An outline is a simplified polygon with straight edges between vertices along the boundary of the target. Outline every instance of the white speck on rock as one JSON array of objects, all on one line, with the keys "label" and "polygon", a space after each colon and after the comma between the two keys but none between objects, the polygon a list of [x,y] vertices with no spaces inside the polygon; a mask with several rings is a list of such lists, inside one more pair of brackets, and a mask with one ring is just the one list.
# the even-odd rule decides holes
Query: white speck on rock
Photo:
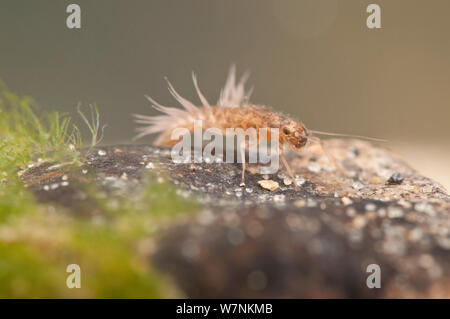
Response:
[{"label": "white speck on rock", "polygon": [[365,205],[365,210],[368,211],[375,211],[377,209],[376,205],[372,203],[369,203]]},{"label": "white speck on rock", "polygon": [[352,188],[358,191],[359,191],[365,187],[361,184],[362,183],[356,182],[352,184]]},{"label": "white speck on rock", "polygon": [[424,186],[421,190],[421,192],[426,194],[428,193],[432,193],[433,191],[433,187],[431,185],[428,185]]},{"label": "white speck on rock", "polygon": [[388,217],[391,218],[399,218],[403,217],[404,214],[402,209],[398,207],[388,207]]},{"label": "white speck on rock", "polygon": [[314,162],[308,165],[308,170],[314,173],[319,173],[321,171],[321,167],[318,163]]},{"label": "white speck on rock", "polygon": [[422,202],[423,203],[416,203],[414,207],[416,211],[425,213],[431,216],[433,216],[437,213],[436,212],[431,204]]},{"label": "white speck on rock", "polygon": [[285,195],[279,194],[277,196],[276,194],[273,198],[273,201],[276,202],[281,203],[279,202],[284,202],[285,200]]},{"label": "white speck on rock", "polygon": [[351,205],[353,202],[350,198],[346,197],[342,197],[341,201],[342,201],[343,204],[347,206],[347,205]]},{"label": "white speck on rock", "polygon": [[295,175],[295,182],[297,185],[298,186],[302,186],[306,181],[306,180],[302,178],[297,175],[296,177]]}]

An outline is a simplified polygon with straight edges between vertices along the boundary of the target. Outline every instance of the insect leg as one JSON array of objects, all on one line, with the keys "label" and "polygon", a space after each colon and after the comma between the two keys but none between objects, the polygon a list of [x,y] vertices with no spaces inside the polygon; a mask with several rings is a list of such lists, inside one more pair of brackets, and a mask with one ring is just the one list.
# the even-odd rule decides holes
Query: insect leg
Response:
[{"label": "insect leg", "polygon": [[295,177],[284,155],[280,149],[280,157],[290,176],[290,177],[292,180],[293,181],[295,190],[298,191],[299,189],[295,179]]},{"label": "insect leg", "polygon": [[330,154],[324,145],[323,141],[320,139],[316,137],[311,137],[310,135],[309,140],[311,141],[319,144],[321,148],[322,151],[332,164],[338,171],[342,177],[345,177],[345,174],[343,170],[340,165],[336,162],[335,157]]}]

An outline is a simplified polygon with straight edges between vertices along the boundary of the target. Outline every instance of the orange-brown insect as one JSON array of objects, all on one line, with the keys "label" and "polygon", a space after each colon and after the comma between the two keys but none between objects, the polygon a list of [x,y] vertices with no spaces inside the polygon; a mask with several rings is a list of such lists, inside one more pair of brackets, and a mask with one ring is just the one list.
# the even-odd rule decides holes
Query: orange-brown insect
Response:
[{"label": "orange-brown insect", "polygon": [[[251,128],[257,129],[262,128],[279,128],[280,157],[292,180],[297,191],[298,189],[293,173],[283,154],[283,146],[288,145],[292,151],[299,153],[310,141],[320,143],[325,154],[340,173],[344,174],[331,155],[327,153],[319,139],[310,135],[310,133],[302,123],[284,115],[270,110],[262,106],[254,105],[249,102],[251,91],[245,91],[244,85],[248,77],[247,72],[236,84],[235,68],[232,66],[225,85],[221,92],[220,97],[216,105],[211,105],[200,91],[196,76],[192,74],[193,82],[203,106],[198,107],[178,94],[168,80],[169,90],[173,97],[182,105],[184,109],[180,109],[161,105],[151,98],[147,96],[153,107],[164,114],[157,116],[136,115],[136,122],[146,125],[137,129],[138,133],[137,138],[154,133],[160,133],[154,144],[161,147],[170,147],[176,144],[179,140],[171,140],[171,133],[177,128],[186,128],[192,133],[194,129],[194,121],[201,120],[203,129],[218,128],[225,137],[227,128],[240,128],[244,130]],[[245,153],[241,151],[244,156],[242,160],[242,167],[241,186],[245,186]],[[257,136],[258,144],[263,137]],[[270,141],[271,137],[269,133],[266,138]]]}]

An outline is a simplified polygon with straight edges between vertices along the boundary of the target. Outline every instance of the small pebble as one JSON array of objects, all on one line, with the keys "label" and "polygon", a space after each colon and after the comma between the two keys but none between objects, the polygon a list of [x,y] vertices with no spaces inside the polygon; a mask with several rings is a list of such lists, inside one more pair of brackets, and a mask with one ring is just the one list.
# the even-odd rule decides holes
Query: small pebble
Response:
[{"label": "small pebble", "polygon": [[295,182],[298,186],[302,186],[306,181],[306,180],[298,176],[295,176]]},{"label": "small pebble", "polygon": [[347,205],[351,205],[353,203],[351,199],[347,197],[342,197],[341,201],[342,201],[343,204],[347,206]]},{"label": "small pebble", "polygon": [[262,180],[258,181],[258,183],[261,187],[270,191],[273,191],[280,187],[279,186],[278,182],[271,180]]},{"label": "small pebble", "polygon": [[352,188],[353,188],[358,191],[359,191],[365,187],[361,184],[362,183],[356,182],[352,184]]},{"label": "small pebble", "polygon": [[284,178],[283,181],[283,183],[287,186],[291,185],[292,184],[292,180],[291,179],[287,177],[288,178]]},{"label": "small pebble", "polygon": [[150,169],[154,169],[155,167],[155,166],[152,162],[148,162],[146,166],[145,167],[145,168]]},{"label": "small pebble", "polygon": [[106,155],[106,151],[102,150],[99,150],[98,153],[99,156],[105,156]]},{"label": "small pebble", "polygon": [[404,179],[403,175],[401,173],[395,172],[397,173],[392,174],[389,178],[387,182],[388,185],[398,185],[402,183]]}]

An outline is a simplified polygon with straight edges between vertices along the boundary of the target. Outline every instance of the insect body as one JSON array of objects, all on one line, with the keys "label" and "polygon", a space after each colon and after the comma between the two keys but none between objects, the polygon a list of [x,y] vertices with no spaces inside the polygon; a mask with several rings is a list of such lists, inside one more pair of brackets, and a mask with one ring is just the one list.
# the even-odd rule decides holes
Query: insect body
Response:
[{"label": "insect body", "polygon": [[[164,114],[155,116],[135,115],[136,121],[144,126],[137,128],[138,133],[137,138],[150,134],[160,133],[154,144],[161,147],[171,147],[179,141],[171,139],[172,133],[176,128],[185,128],[192,133],[194,129],[194,121],[201,120],[203,129],[216,128],[225,136],[227,128],[239,128],[243,130],[265,128],[279,128],[278,140],[280,148],[280,157],[294,183],[295,188],[298,189],[293,173],[283,154],[283,146],[287,145],[295,152],[301,151],[308,142],[322,142],[316,137],[311,136],[303,124],[284,115],[270,110],[262,106],[254,105],[249,102],[250,91],[245,92],[244,85],[248,75],[244,75],[236,84],[235,69],[232,67],[219,99],[216,105],[211,105],[200,91],[195,74],[192,75],[194,84],[202,106],[198,107],[178,94],[168,81],[169,90],[173,97],[182,105],[183,109],[164,106],[147,96],[153,107]],[[245,152],[241,149],[242,162],[241,186],[245,186]],[[326,153],[338,170],[343,173],[332,157]],[[262,141],[263,137],[258,135],[258,143]],[[269,140],[273,137],[268,134],[265,138]],[[244,145],[239,145],[240,149],[247,147]]]}]

